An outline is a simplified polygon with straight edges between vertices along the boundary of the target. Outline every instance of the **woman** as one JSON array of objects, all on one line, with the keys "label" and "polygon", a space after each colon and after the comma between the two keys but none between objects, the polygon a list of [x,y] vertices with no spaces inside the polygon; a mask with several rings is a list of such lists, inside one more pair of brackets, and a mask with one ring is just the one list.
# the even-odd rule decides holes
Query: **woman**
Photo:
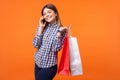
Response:
[{"label": "woman", "polygon": [[33,44],[36,49],[37,47],[37,50],[35,54],[35,79],[38,80],[52,80],[56,74],[57,70],[57,56],[58,51],[60,51],[62,47],[64,40],[66,34],[68,29],[67,27],[63,27],[60,20],[58,12],[56,8],[53,4],[48,4],[44,6],[41,12],[42,16],[39,22],[39,27],[38,25],[36,36],[34,37]]}]

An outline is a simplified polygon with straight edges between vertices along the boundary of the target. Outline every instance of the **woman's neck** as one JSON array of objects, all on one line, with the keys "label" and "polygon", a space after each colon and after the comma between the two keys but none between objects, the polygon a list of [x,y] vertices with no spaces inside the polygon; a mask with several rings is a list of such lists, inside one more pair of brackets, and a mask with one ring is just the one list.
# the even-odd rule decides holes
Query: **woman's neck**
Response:
[{"label": "woman's neck", "polygon": [[53,25],[51,24],[56,24],[56,20],[49,23],[50,24]]}]

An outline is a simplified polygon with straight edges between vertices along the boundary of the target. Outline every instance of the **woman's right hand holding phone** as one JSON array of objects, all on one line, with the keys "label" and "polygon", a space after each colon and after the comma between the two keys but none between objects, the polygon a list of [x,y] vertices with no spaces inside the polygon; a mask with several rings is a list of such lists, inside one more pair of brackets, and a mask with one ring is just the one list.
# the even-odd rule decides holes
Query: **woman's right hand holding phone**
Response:
[{"label": "woman's right hand holding phone", "polygon": [[46,24],[46,20],[45,22],[43,17],[44,16],[42,16],[39,21],[39,26],[43,28],[44,28]]},{"label": "woman's right hand holding phone", "polygon": [[46,24],[47,23],[42,21],[44,20],[43,16],[42,16],[39,21],[39,25],[38,32],[39,35],[43,33],[42,32]]}]

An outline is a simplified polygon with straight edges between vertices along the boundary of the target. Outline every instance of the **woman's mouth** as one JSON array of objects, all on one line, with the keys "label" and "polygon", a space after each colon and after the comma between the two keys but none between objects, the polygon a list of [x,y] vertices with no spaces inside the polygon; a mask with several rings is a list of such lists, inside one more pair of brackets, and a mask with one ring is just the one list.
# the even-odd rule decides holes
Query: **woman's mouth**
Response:
[{"label": "woman's mouth", "polygon": [[53,16],[49,16],[51,17],[46,18],[46,20],[52,19],[50,18]]}]

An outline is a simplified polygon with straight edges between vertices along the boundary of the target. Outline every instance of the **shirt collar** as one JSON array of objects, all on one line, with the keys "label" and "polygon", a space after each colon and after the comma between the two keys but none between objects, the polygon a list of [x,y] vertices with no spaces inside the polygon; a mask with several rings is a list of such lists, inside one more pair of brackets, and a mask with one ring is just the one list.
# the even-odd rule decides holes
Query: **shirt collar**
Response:
[{"label": "shirt collar", "polygon": [[57,24],[55,23],[53,24],[48,24],[48,27],[57,27]]}]

